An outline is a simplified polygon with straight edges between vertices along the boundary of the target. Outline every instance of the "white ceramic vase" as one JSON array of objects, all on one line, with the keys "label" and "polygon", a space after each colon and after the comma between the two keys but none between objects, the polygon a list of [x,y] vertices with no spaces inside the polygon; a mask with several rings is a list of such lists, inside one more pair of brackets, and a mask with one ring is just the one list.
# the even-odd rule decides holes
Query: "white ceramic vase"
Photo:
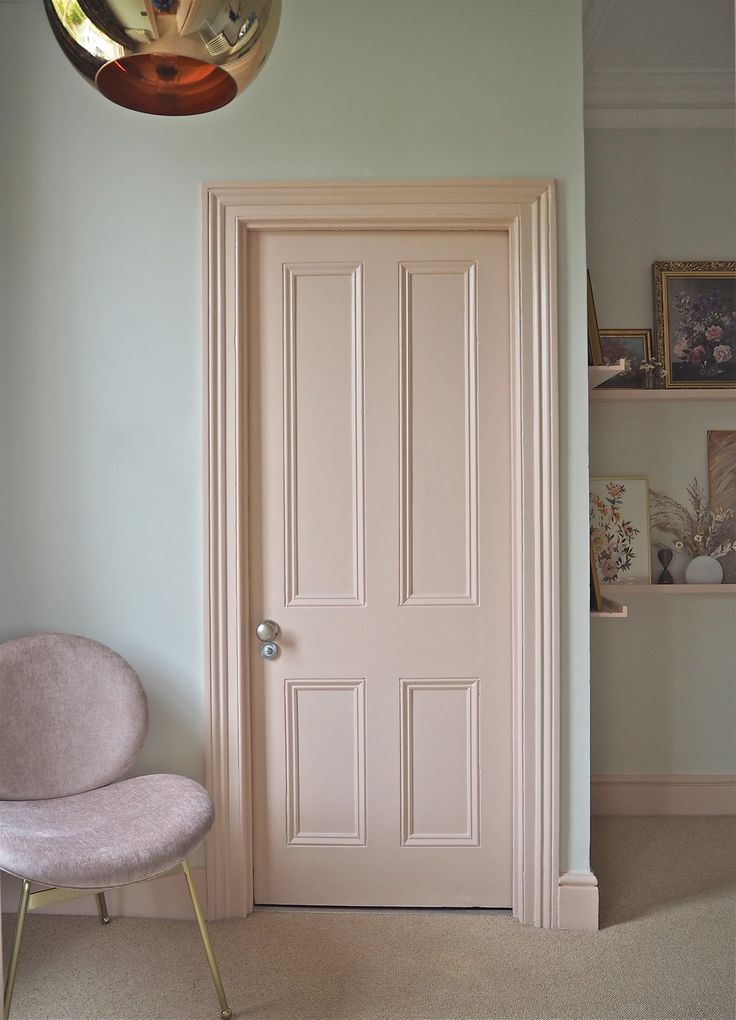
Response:
[{"label": "white ceramic vase", "polygon": [[723,580],[723,569],[719,561],[711,556],[704,555],[696,557],[690,561],[685,570],[685,579],[687,584],[720,584]]}]

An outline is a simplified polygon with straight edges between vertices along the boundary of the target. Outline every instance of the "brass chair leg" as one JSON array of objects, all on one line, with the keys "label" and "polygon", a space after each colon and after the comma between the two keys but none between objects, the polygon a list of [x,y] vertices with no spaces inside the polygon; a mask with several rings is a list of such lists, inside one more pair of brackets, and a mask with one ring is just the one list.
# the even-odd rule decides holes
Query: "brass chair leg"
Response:
[{"label": "brass chair leg", "polygon": [[203,916],[187,861],[185,859],[181,865],[187,884],[208,962],[217,993],[221,1009],[220,1015],[223,1020],[231,1020],[232,1012],[228,1005],[214,953],[210,940],[206,922]]},{"label": "brass chair leg", "polygon": [[4,1020],[9,1018],[13,993],[24,926],[27,913],[30,893],[30,883],[27,879],[22,881],[21,894],[18,908],[14,939],[9,964],[8,974],[5,985],[3,1006],[4,1010]]},{"label": "brass chair leg", "polygon": [[98,907],[100,915],[101,924],[106,925],[110,924],[111,920],[107,907],[105,895],[103,892],[98,892],[96,896],[98,903]]}]

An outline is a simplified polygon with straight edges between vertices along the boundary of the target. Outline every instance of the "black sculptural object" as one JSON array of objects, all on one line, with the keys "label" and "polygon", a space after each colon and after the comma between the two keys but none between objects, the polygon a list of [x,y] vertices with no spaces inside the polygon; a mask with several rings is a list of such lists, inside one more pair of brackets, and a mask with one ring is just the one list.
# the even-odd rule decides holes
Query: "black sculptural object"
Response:
[{"label": "black sculptural object", "polygon": [[668,569],[673,557],[673,553],[671,549],[667,548],[663,548],[658,551],[658,559],[662,565],[663,569],[658,579],[658,584],[673,584],[673,578]]}]

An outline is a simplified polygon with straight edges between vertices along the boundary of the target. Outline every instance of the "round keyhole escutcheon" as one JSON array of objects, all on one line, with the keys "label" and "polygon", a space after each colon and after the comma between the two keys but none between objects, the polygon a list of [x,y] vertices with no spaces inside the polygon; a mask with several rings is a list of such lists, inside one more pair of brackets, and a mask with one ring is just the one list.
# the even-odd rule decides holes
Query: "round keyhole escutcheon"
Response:
[{"label": "round keyhole escutcheon", "polygon": [[268,641],[261,644],[260,651],[261,657],[268,660],[276,658],[279,652],[279,647],[274,641]]}]

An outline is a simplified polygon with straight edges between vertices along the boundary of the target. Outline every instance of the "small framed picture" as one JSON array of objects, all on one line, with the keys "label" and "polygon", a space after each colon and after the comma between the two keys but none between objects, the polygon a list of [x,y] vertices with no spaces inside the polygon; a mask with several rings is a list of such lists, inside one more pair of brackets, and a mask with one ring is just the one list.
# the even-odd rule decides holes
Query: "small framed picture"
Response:
[{"label": "small framed picture", "polygon": [[651,584],[648,480],[643,477],[592,477],[590,481],[590,537],[593,556],[600,581],[607,584]]},{"label": "small framed picture", "polygon": [[666,388],[736,388],[736,261],[688,261],[684,262],[654,262],[653,267],[657,357],[664,364]]},{"label": "small framed picture", "polygon": [[652,358],[652,338],[650,329],[601,329],[599,333],[603,365],[615,365],[623,359],[628,363],[626,370],[603,384],[604,388],[642,388],[644,384],[644,374],[641,369],[642,363]]},{"label": "small framed picture", "polygon": [[590,274],[589,270],[587,273],[587,320],[588,342],[588,364],[592,366],[599,366],[603,364],[598,323]]}]

